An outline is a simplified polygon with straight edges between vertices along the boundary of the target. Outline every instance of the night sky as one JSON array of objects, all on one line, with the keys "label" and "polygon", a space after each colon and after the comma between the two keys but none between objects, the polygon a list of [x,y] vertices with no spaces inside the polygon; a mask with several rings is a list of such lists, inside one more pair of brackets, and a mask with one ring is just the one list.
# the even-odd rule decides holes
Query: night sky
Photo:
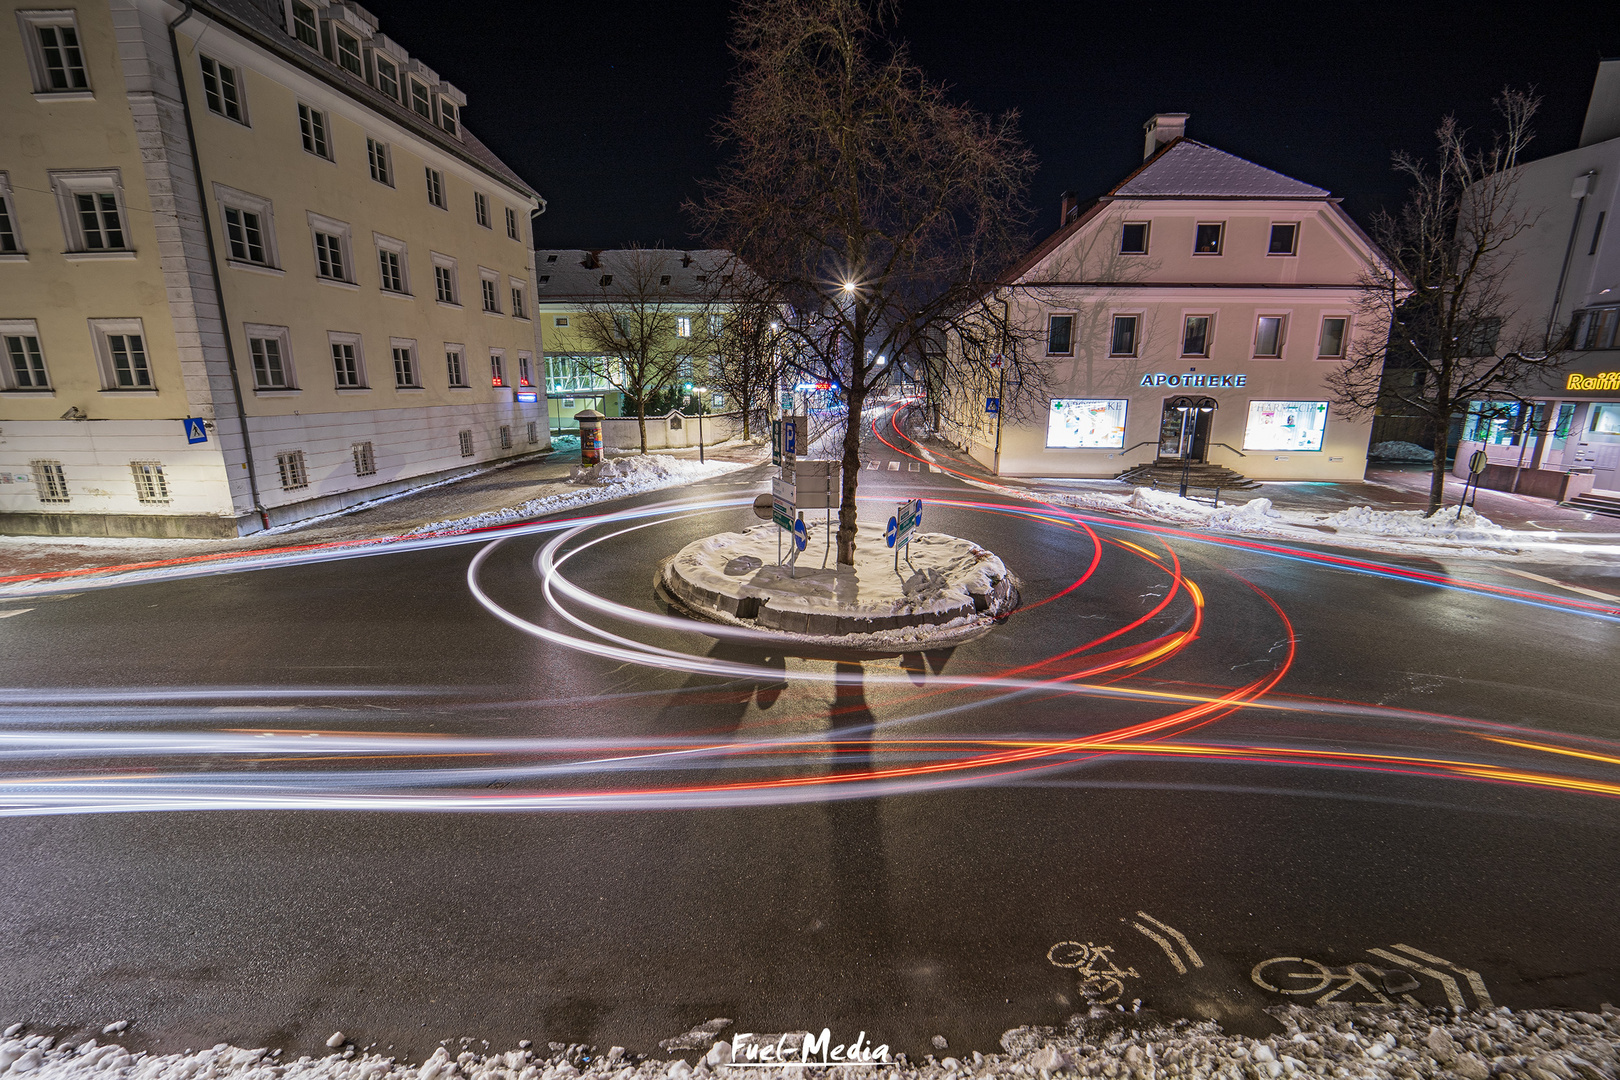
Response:
[{"label": "night sky", "polygon": [[[1534,86],[1545,96],[1532,157],[1574,148],[1599,58],[1620,56],[1620,2],[1486,4],[1326,4],[951,2],[911,0],[902,5],[897,29],[929,76],[954,86],[957,97],[987,111],[1020,110],[1024,135],[1041,163],[1031,192],[1037,237],[1055,228],[1062,190],[1090,198],[1108,189],[1141,161],[1142,122],[1159,110],[1189,112],[1189,136],[1334,192],[1358,220],[1399,201],[1403,187],[1388,166],[1393,150],[1425,151],[1439,117],[1450,111],[1481,134],[1491,127],[1490,99],[1503,85]],[[691,246],[690,223],[679,208],[721,159],[711,134],[729,99],[728,4],[709,0],[482,0],[462,5],[399,0],[368,0],[384,31],[468,94],[467,124],[550,202],[536,229],[537,247]]]}]

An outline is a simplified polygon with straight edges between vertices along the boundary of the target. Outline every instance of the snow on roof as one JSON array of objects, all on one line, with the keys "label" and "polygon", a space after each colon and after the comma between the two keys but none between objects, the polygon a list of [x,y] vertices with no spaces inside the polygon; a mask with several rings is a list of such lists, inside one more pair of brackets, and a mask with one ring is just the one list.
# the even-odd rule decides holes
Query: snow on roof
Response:
[{"label": "snow on roof", "polygon": [[1186,197],[1327,198],[1331,192],[1291,178],[1210,146],[1184,138],[1175,141],[1110,193],[1117,197]]},{"label": "snow on roof", "polygon": [[537,291],[541,301],[581,298],[598,298],[631,285],[638,276],[658,276],[657,287],[673,297],[698,299],[716,293],[738,266],[729,251],[714,249],[681,251],[653,248],[629,250],[542,249],[535,252]]}]

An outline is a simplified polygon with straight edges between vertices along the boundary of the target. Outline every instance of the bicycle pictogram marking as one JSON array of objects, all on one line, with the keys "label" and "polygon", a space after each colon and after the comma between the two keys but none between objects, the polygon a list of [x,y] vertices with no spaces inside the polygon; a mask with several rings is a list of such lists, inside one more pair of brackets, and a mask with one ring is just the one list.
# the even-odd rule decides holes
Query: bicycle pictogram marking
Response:
[{"label": "bicycle pictogram marking", "polygon": [[1117,1003],[1124,995],[1125,987],[1122,980],[1127,977],[1140,978],[1134,967],[1120,968],[1111,958],[1113,947],[1064,940],[1052,946],[1047,953],[1048,959],[1054,966],[1076,970],[1079,992],[1089,1001],[1104,1005]]}]

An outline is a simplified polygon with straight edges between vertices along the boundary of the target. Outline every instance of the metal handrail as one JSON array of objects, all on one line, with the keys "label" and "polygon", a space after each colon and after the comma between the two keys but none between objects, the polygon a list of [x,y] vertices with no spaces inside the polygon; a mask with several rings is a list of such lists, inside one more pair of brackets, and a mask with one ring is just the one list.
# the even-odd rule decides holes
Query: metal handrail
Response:
[{"label": "metal handrail", "polygon": [[1159,440],[1146,440],[1125,449],[1119,452],[1121,456],[1125,455],[1142,446],[1153,445],[1157,444]]},{"label": "metal handrail", "polygon": [[1222,442],[1212,444],[1212,445],[1224,447],[1241,457],[1246,457],[1247,455],[1228,444]]}]

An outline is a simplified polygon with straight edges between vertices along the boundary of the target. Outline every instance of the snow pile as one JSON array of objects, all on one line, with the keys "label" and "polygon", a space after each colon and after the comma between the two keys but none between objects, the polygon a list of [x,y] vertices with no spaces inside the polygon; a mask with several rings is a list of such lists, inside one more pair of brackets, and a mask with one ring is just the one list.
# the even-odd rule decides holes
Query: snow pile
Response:
[{"label": "snow pile", "polygon": [[[461,518],[442,521],[420,526],[404,535],[415,536],[480,529],[546,516],[558,512],[626,496],[694,482],[749,467],[747,463],[718,462],[702,463],[661,458],[616,461],[589,468],[575,467],[568,483],[577,485],[577,489],[532,499],[519,504]],[[646,462],[637,466],[636,460]]]},{"label": "snow pile", "polygon": [[1376,511],[1363,506],[1349,508],[1320,518],[1321,523],[1346,533],[1363,533],[1389,537],[1404,537],[1502,545],[1511,542],[1516,535],[1513,531],[1496,525],[1470,507],[1442,509],[1430,517],[1419,511]]},{"label": "snow pile", "polygon": [[646,489],[647,485],[662,486],[711,478],[743,467],[734,462],[700,462],[669,457],[637,454],[633,456],[616,457],[593,466],[575,466],[567,483],[578,485],[608,485]]},{"label": "snow pile", "polygon": [[1228,532],[1254,534],[1258,533],[1275,534],[1282,531],[1279,526],[1287,527],[1282,513],[1274,508],[1271,500],[1263,497],[1250,500],[1239,506],[1231,506],[1224,504],[1210,514],[1207,522],[1208,528]]},{"label": "snow pile", "polygon": [[1385,441],[1370,446],[1367,455],[1369,459],[1400,462],[1432,463],[1434,459],[1434,452],[1411,442],[1401,441]]},{"label": "snow pile", "polygon": [[[1315,1008],[1290,1007],[1270,1009],[1283,1031],[1260,1039],[1226,1034],[1213,1022],[1170,1021],[1096,1006],[1061,1027],[1023,1027],[1004,1033],[999,1054],[972,1053],[913,1061],[901,1052],[880,1068],[845,1065],[829,1073],[759,1069],[761,1076],[842,1075],[850,1080],[971,1080],[994,1077],[1103,1076],[1147,1080],[1157,1077],[1227,1077],[1272,1080],[1285,1077],[1349,1077],[1397,1080],[1515,1076],[1544,1080],[1615,1077],[1620,1069],[1620,1013],[1604,1004],[1602,1013],[1551,1010],[1475,1012],[1335,1005]],[[281,1062],[279,1052],[220,1045],[199,1052],[179,1054],[136,1053],[118,1045],[17,1035],[0,1041],[0,1075],[38,1080],[424,1080],[702,1080],[755,1075],[732,1064],[731,1044],[700,1028],[701,1040],[676,1038],[664,1053],[686,1052],[671,1059],[646,1058],[617,1046],[600,1053],[595,1046],[552,1042],[543,1050],[521,1042],[517,1050],[483,1054],[441,1046],[419,1066],[348,1045],[328,1056]]]},{"label": "snow pile", "polygon": [[[1181,522],[1202,523],[1212,511],[1209,506],[1157,489],[1137,487],[1128,499],[1124,500],[1124,505],[1130,508],[1160,519]],[[1118,498],[1100,494],[1100,497],[1118,503]]]},{"label": "snow pile", "polygon": [[551,438],[551,446],[554,451],[563,452],[580,450],[580,437],[576,435],[556,435]]},{"label": "snow pile", "polygon": [[940,533],[916,532],[896,568],[893,550],[886,546],[883,529],[869,520],[858,529],[854,567],[836,563],[835,523],[807,520],[807,549],[792,562],[777,566],[779,546],[784,557],[792,550],[787,536],[773,522],[692,542],[664,565],[663,584],[687,609],[718,621],[760,627],[819,639],[861,634],[900,632],[897,640],[922,641],[935,631],[958,640],[965,630],[980,632],[1016,603],[1016,583],[1000,559],[972,542]]}]

